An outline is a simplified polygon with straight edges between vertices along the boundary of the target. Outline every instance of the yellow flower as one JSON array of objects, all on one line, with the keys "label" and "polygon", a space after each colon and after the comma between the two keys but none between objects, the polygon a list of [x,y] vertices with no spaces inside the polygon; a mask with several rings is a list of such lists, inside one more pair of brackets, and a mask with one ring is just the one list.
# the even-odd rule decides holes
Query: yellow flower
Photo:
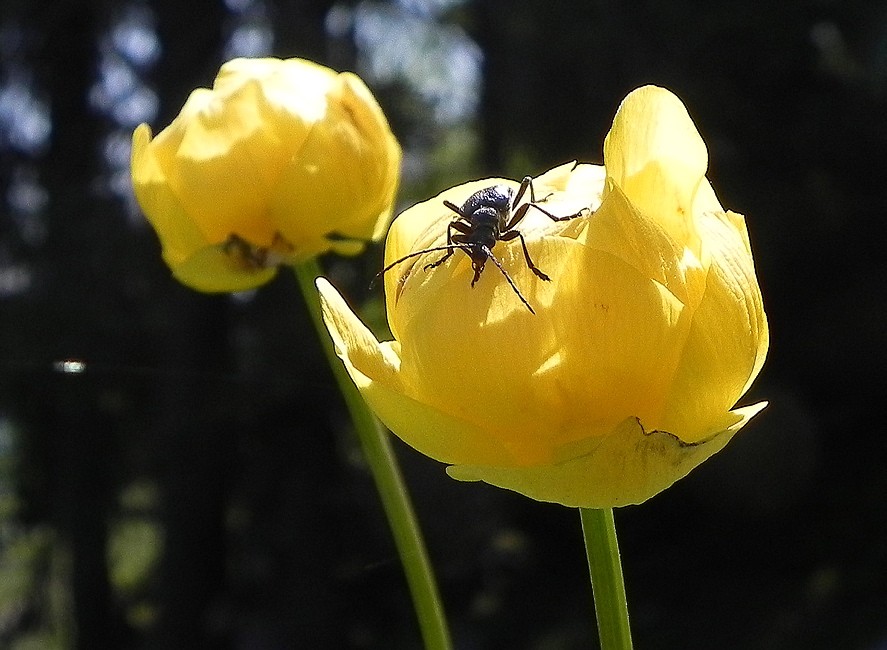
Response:
[{"label": "yellow flower", "polygon": [[[665,89],[649,86],[634,91],[623,101],[604,145],[604,167],[568,164],[534,179],[536,197],[549,212],[565,217],[585,206],[591,209],[573,220],[556,223],[535,209],[516,227],[524,234],[531,258],[552,280],[544,283],[527,268],[519,241],[499,242],[492,251],[536,312],[531,314],[491,262],[473,289],[470,259],[458,249],[444,265],[424,270],[441,252],[417,256],[393,267],[386,276],[386,301],[393,340],[379,343],[326,281],[318,280],[327,324],[348,371],[373,410],[393,432],[419,451],[448,464],[451,476],[461,480],[481,480],[542,500],[573,506],[601,508],[639,503],[664,489],[721,448],[766,403],[734,408],[762,367],[768,346],[768,330],[743,216],[723,210],[706,178],[707,150],[680,100]],[[489,179],[462,185],[407,210],[394,221],[386,244],[386,264],[418,249],[445,244],[446,224],[455,217],[442,200],[461,205],[475,190],[499,183],[518,185],[512,181]]]},{"label": "yellow flower", "polygon": [[132,176],[136,197],[161,240],[164,259],[180,281],[201,291],[236,291],[258,286],[276,274],[276,264],[301,261],[331,249],[345,253],[360,252],[363,240],[381,239],[388,225],[399,178],[400,149],[379,106],[363,82],[350,72],[339,73],[304,59],[235,59],[223,65],[212,88],[193,91],[176,119],[153,139],[149,125],[142,124],[133,133]]}]

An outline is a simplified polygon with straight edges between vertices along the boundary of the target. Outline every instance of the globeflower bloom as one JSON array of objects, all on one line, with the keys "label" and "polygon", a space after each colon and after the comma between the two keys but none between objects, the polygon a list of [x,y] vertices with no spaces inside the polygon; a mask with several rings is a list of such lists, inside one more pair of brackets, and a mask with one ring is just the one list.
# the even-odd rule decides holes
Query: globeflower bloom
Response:
[{"label": "globeflower bloom", "polygon": [[[481,480],[540,500],[587,508],[604,508],[640,503],[672,484],[724,446],[766,403],[735,408],[762,367],[768,346],[768,329],[743,216],[723,209],[706,178],[707,149],[680,100],[667,90],[649,85],[632,92],[621,104],[604,145],[604,167],[569,163],[533,179],[539,205],[559,217],[584,212],[570,221],[555,222],[533,208],[519,225],[531,258],[552,280],[544,283],[527,268],[519,241],[499,242],[492,251],[536,312],[531,314],[492,263],[473,288],[471,260],[459,249],[444,265],[424,269],[443,254],[437,251],[405,260],[385,274],[385,295],[392,340],[379,343],[325,280],[318,280],[326,321],[341,359],[372,409],[395,434],[424,454],[448,464],[449,475],[461,480]],[[455,187],[402,213],[393,223],[386,244],[386,265],[420,249],[446,244],[446,226],[455,216],[442,201],[460,205],[473,193],[486,186],[517,182],[488,178]]]},{"label": "globeflower bloom", "polygon": [[160,238],[164,259],[179,281],[201,291],[238,291],[258,286],[273,277],[279,264],[303,261],[331,249],[343,253],[359,253],[365,240],[381,239],[389,223],[398,182],[401,151],[378,104],[362,81],[350,72],[339,73],[304,59],[235,59],[223,65],[211,89],[193,90],[176,120],[154,137],[148,124],[142,124],[133,133],[132,178],[137,200]]}]

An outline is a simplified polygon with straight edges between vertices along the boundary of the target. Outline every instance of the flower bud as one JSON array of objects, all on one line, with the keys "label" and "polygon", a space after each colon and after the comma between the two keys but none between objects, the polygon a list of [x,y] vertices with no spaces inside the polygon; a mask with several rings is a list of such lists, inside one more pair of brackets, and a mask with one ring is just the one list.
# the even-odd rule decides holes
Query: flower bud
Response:
[{"label": "flower bud", "polygon": [[235,59],[223,65],[212,88],[193,91],[176,119],[153,139],[149,125],[142,124],[133,133],[132,176],[136,197],[161,240],[164,259],[180,281],[201,291],[236,291],[258,286],[274,276],[278,264],[298,262],[330,250],[346,253],[360,252],[364,240],[380,240],[388,226],[399,177],[400,149],[378,104],[362,81],[350,72],[339,73],[304,59]]},{"label": "flower bud", "polygon": [[[766,403],[734,408],[760,370],[768,348],[768,329],[743,216],[723,210],[706,178],[707,150],[680,100],[665,89],[649,86],[633,91],[621,105],[604,145],[604,167],[570,164],[555,168],[532,181],[537,204],[555,216],[580,216],[559,222],[532,208],[514,229],[522,232],[530,258],[551,280],[546,283],[529,269],[519,239],[501,240],[491,250],[516,286],[512,287],[491,261],[473,288],[472,260],[460,249],[441,265],[426,269],[444,254],[439,251],[408,258],[386,273],[386,301],[393,340],[379,343],[327,282],[319,280],[326,321],[342,360],[372,409],[393,432],[419,451],[448,464],[450,475],[461,480],[481,480],[542,500],[572,506],[600,508],[639,503],[663,490],[720,449]],[[447,226],[456,216],[442,201],[460,206],[477,190],[497,184],[519,187],[512,180],[488,179],[455,187],[402,213],[393,223],[386,245],[387,265],[415,251],[446,244]],[[519,291],[533,308],[533,314],[516,295]]]}]

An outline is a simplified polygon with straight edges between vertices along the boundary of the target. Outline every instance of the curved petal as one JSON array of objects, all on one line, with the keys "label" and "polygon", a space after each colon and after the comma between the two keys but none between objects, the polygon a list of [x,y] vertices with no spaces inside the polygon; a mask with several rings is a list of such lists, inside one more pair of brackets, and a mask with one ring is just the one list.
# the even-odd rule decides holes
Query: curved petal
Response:
[{"label": "curved petal", "polygon": [[[170,184],[188,213],[212,243],[222,243],[233,233],[256,245],[269,246],[274,238],[275,231],[268,217],[267,204],[286,159],[283,150],[290,151],[290,143],[285,144],[278,129],[268,127],[275,122],[275,109],[269,105],[258,81],[250,78],[226,98],[212,96],[209,101],[193,99],[201,92],[195,90],[176,122],[182,121],[181,140],[173,151],[164,151],[169,161],[165,167]],[[305,128],[292,119],[288,125],[290,139],[298,139]],[[188,103],[200,103],[199,109],[190,109]]]},{"label": "curved petal", "polygon": [[342,72],[338,78],[339,83],[334,87],[331,97],[351,121],[353,127],[363,143],[357,154],[364,168],[362,181],[367,195],[367,214],[376,219],[352,219],[345,221],[337,231],[348,237],[378,241],[385,236],[392,217],[394,202],[399,184],[402,153],[400,146],[390,129],[385,115],[368,88],[360,78],[348,72]]},{"label": "curved petal", "polygon": [[372,334],[350,309],[335,288],[323,278],[318,278],[316,283],[321,299],[324,320],[333,339],[338,356],[343,360],[347,370],[371,408],[387,427],[407,443],[423,453],[442,462],[503,463],[511,460],[507,452],[493,439],[469,424],[407,396],[398,373],[400,361],[392,344],[378,342]]},{"label": "curved petal", "polygon": [[[293,119],[312,124],[324,118],[327,108],[326,96],[336,77],[336,73],[328,68],[304,59],[250,58],[239,58],[224,63],[214,82],[213,89],[221,96],[228,96],[237,93],[246,79],[254,79],[260,82],[269,105],[288,114],[288,118],[280,117],[285,122]],[[293,150],[298,150],[305,132],[293,134]]]},{"label": "curved petal", "polygon": [[[693,308],[680,301],[665,285],[640,272],[612,253],[590,248],[570,264],[568,276],[552,280],[561,283],[551,314],[558,337],[560,362],[556,370],[563,401],[560,411],[569,413],[572,424],[581,422],[588,428],[588,414],[594,414],[595,427],[588,432],[599,436],[628,417],[639,417],[653,428],[658,426],[692,321]],[[576,286],[575,294],[569,290],[571,284]],[[606,427],[602,432],[598,425]]]},{"label": "curved petal", "polygon": [[694,231],[692,216],[695,197],[708,166],[708,156],[706,147],[682,102],[668,90],[654,86],[645,86],[630,93],[620,105],[604,144],[604,160],[608,175],[638,209],[657,221],[674,239],[687,245],[698,255],[698,235]]},{"label": "curved petal", "polygon": [[177,265],[170,265],[173,272],[173,276],[183,284],[201,292],[211,293],[238,292],[256,288],[271,280],[277,273],[277,267],[264,268],[248,267],[239,263],[225,251],[225,244],[203,247]]},{"label": "curved petal", "polygon": [[768,327],[752,258],[748,252],[744,223],[739,215],[721,212],[705,214],[698,220],[711,261],[704,298],[696,311],[678,371],[675,376],[663,427],[676,432],[687,442],[698,440],[706,434],[699,428],[716,419],[735,404],[748,388],[762,367],[769,343]]},{"label": "curved petal", "polygon": [[569,183],[573,172],[578,165],[576,160],[555,167],[534,178],[533,180],[536,191],[541,194],[536,199],[542,199],[547,192],[565,192]]},{"label": "curved petal", "polygon": [[646,430],[636,418],[628,418],[612,430],[609,435],[595,440],[595,446],[582,454],[559,464],[543,467],[513,468],[455,465],[446,469],[452,477],[464,481],[482,481],[523,494],[537,500],[557,503],[572,507],[607,508],[641,503],[668,487],[725,446],[736,432],[767,404],[762,403],[734,411],[727,427],[699,444],[687,445],[668,433]]},{"label": "curved petal", "polygon": [[160,239],[165,262],[172,268],[177,267],[197,251],[209,245],[205,235],[190,218],[178,198],[172,191],[156,155],[156,149],[152,147],[152,136],[150,127],[146,124],[141,124],[134,130],[132,144],[131,176],[136,197],[146,216]]},{"label": "curved petal", "polygon": [[701,300],[705,287],[706,270],[693,253],[680,242],[675,240],[658,223],[642,212],[628,198],[619,186],[612,186],[597,212],[585,221],[587,225],[582,240],[588,247],[610,253],[632,266],[643,276],[652,279],[668,289],[681,302],[692,309],[696,308]]},{"label": "curved petal", "polygon": [[[578,215],[587,218],[599,208],[604,191],[606,172],[603,166],[572,162],[557,167],[533,179],[537,202],[545,209],[558,216]],[[536,210],[531,210],[527,213],[530,221],[535,220],[542,230],[566,237],[575,237],[587,219],[581,218],[555,224],[544,218]],[[524,233],[533,231],[532,223],[522,223],[520,228]]]},{"label": "curved petal", "polygon": [[368,382],[375,381],[396,388],[401,387],[398,375],[400,361],[391,346],[383,347],[347,305],[336,289],[324,277],[318,277],[315,282],[320,296],[323,318],[333,340],[337,355],[342,359],[359,388],[364,388]]},{"label": "curved petal", "polygon": [[467,462],[489,465],[507,464],[514,461],[513,455],[498,440],[470,423],[418,401],[379,382],[369,382],[361,392],[373,411],[388,429],[409,445],[424,455],[444,463]]},{"label": "curved petal", "polygon": [[[398,181],[400,161],[400,148],[368,90],[351,75],[340,75],[331,89],[326,117],[314,125],[299,152],[282,170],[271,204],[271,215],[277,227],[287,240],[297,243],[297,256],[310,256],[329,249],[331,244],[327,237],[332,229],[339,235],[357,239],[369,239],[381,232],[390,218]],[[331,215],[335,215],[334,228],[331,228]],[[370,100],[374,103],[371,108],[364,103]]]}]

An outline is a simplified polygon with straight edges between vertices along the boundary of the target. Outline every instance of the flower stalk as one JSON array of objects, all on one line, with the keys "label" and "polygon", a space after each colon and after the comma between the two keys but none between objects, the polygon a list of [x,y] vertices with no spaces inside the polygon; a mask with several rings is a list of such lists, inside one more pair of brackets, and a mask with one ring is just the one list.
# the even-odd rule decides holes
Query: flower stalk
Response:
[{"label": "flower stalk", "polygon": [[595,611],[601,650],[632,650],[627,604],[612,508],[601,509],[579,508],[592,586]]},{"label": "flower stalk", "polygon": [[427,650],[451,650],[452,646],[441,600],[419,525],[387,432],[370,410],[337,355],[322,317],[320,300],[315,285],[315,279],[322,274],[319,263],[314,258],[293,267],[302,293],[326,356],[350,413],[356,434],[361,445],[384,508],[406,576]]}]

